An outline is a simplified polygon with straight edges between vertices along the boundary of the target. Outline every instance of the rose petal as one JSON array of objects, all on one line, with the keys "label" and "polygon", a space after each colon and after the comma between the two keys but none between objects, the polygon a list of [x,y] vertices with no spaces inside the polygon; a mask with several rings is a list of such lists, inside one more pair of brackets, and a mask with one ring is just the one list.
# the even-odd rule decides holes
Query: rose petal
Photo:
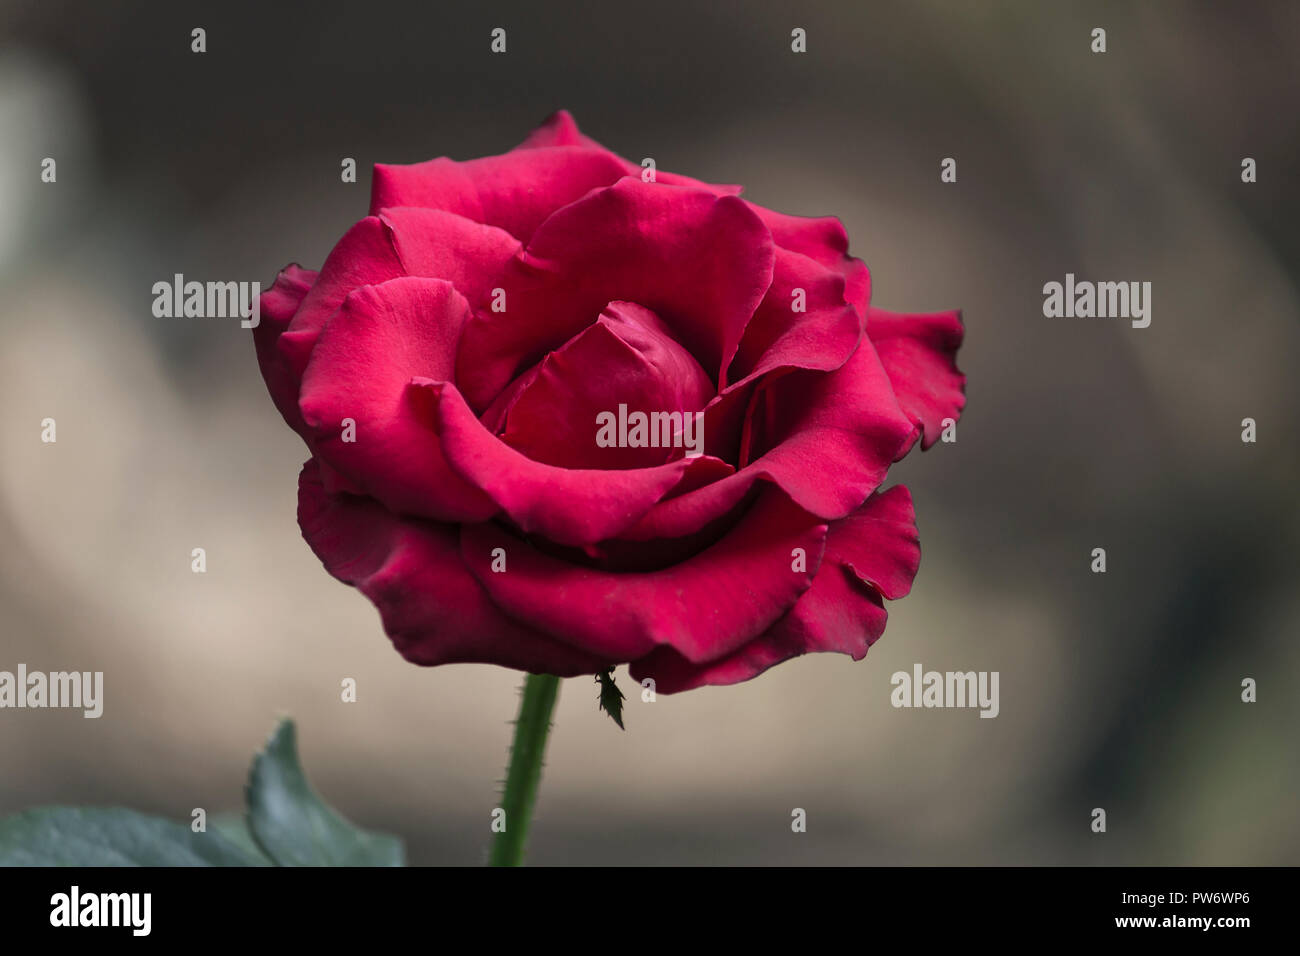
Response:
[{"label": "rose petal", "polygon": [[400,519],[370,499],[328,494],[322,485],[315,461],[307,461],[300,476],[298,518],[305,539],[333,577],[358,588],[378,607],[385,630],[400,653],[409,661],[423,665],[469,662],[491,663],[534,672],[571,676],[598,671],[608,663],[517,623],[498,610],[461,560],[458,527],[424,520]]},{"label": "rose petal", "polygon": [[[711,547],[681,563],[663,570],[643,573],[616,573],[578,566],[542,552],[493,523],[465,526],[462,535],[463,560],[499,607],[516,619],[529,621],[542,630],[589,653],[620,661],[641,657],[657,646],[669,646],[696,663],[712,660],[745,644],[785,614],[809,586],[819,561],[827,528],[793,504],[776,490],[760,498],[732,532]],[[495,548],[506,550],[506,572],[491,572],[491,556]],[[806,570],[794,571],[793,552],[803,548]]]},{"label": "rose petal", "polygon": [[824,520],[836,520],[853,512],[883,482],[889,467],[914,434],[914,426],[901,411],[889,381],[870,341],[864,337],[848,361],[832,372],[794,370],[755,390],[760,410],[750,414],[758,434],[747,442],[756,457],[734,474],[695,491],[662,501],[620,536],[635,540],[682,536],[732,510],[759,480],[771,482],[784,489],[797,504]]},{"label": "rose petal", "polygon": [[560,109],[551,114],[518,145],[516,150],[566,146],[579,146],[604,149],[601,144],[581,133],[575,119],[568,110]]},{"label": "rose petal", "polygon": [[[566,110],[558,110],[549,117],[515,149],[520,150],[568,146],[579,146],[601,150],[615,157],[622,167],[625,175],[642,177],[644,168],[611,151],[593,139],[581,133],[572,115]],[[656,169],[655,173],[656,181],[670,185],[682,185],[705,189],[717,195],[738,195],[743,191],[740,185],[723,185],[706,183],[687,176]]]},{"label": "rose petal", "polygon": [[521,249],[520,243],[506,231],[474,222],[461,216],[439,210],[404,207],[384,209],[378,216],[389,229],[392,243],[405,274],[449,280],[474,308],[487,307],[493,288],[498,286],[505,267]]},{"label": "rose petal", "polygon": [[538,369],[512,403],[506,416],[502,440],[533,460],[568,468],[617,469],[652,467],[687,453],[677,435],[646,435],[661,447],[601,447],[597,444],[598,422],[606,412],[617,420],[620,405],[625,405],[629,414],[677,413],[678,421],[702,409],[713,394],[712,382],[688,352],[675,342],[661,321],[651,311],[632,303],[610,303],[599,319],[542,361]]},{"label": "rose petal", "polygon": [[913,500],[906,486],[897,485],[868,499],[854,514],[833,524],[828,540],[828,555],[891,601],[900,599],[909,593],[919,567],[920,551]]},{"label": "rose petal", "polygon": [[318,277],[276,345],[289,378],[295,383],[301,379],[320,331],[352,290],[364,285],[376,285],[411,273],[454,281],[462,292],[478,301],[486,298],[499,280],[500,273],[520,247],[507,233],[450,214],[427,210],[394,208],[384,210],[382,216],[369,216],[355,224],[338,242],[324,263]]},{"label": "rose petal", "polygon": [[[311,427],[313,451],[358,488],[394,511],[446,520],[482,521],[498,511],[493,501],[447,466],[432,424],[408,401],[407,388],[413,377],[447,378],[452,372],[457,339],[470,311],[463,297],[445,280],[403,277],[375,286],[363,286],[349,294],[319,336],[303,378],[299,403],[304,422]],[[344,441],[344,419],[355,422],[354,440]]]},{"label": "rose petal", "polygon": [[835,271],[843,277],[846,283],[845,300],[863,316],[870,300],[871,283],[869,270],[862,261],[848,254],[849,241],[847,233],[837,216],[807,217],[788,215],[751,204],[754,210],[768,227],[778,246],[807,257]]},{"label": "rose petal", "polygon": [[678,459],[656,467],[610,471],[561,468],[530,460],[489,432],[474,415],[455,386],[445,382],[417,379],[411,386],[442,439],[442,452],[452,468],[471,484],[485,492],[524,532],[540,534],[556,544],[582,546],[618,535],[691,474],[722,475],[729,473],[729,465],[706,456]]},{"label": "rose petal", "polygon": [[[731,369],[732,389],[746,381],[782,368],[830,370],[841,366],[853,352],[862,333],[862,323],[854,309],[846,303],[843,277],[804,255],[777,248],[772,282],[745,331]],[[804,311],[794,311],[800,303]],[[796,292],[802,292],[801,302]]]},{"label": "rose petal", "polygon": [[610,186],[626,174],[625,166],[616,156],[600,148],[565,146],[552,148],[523,150],[460,162],[445,157],[409,165],[375,165],[370,208],[372,214],[391,207],[421,207],[441,210],[504,230],[525,243],[548,216],[598,187]]},{"label": "rose petal", "polygon": [[272,287],[263,293],[260,299],[260,323],[252,330],[257,358],[269,393],[275,405],[291,428],[300,434],[306,432],[297,404],[298,379],[277,347],[278,338],[285,330],[318,276],[316,271],[304,269],[292,263],[279,273]]},{"label": "rose petal", "polygon": [[963,340],[964,331],[959,310],[930,314],[897,314],[870,307],[867,313],[867,333],[876,348],[903,410],[922,432],[922,449],[928,449],[940,438],[944,418],[958,419],[965,404],[965,377],[956,366],[956,352]]},{"label": "rose petal", "polygon": [[457,367],[457,380],[472,408],[485,409],[514,376],[591,324],[609,301],[634,301],[654,311],[672,328],[675,336],[721,385],[745,327],[771,282],[774,250],[764,225],[741,200],[696,190],[625,179],[565,207],[550,217],[507,271],[505,313],[478,313],[466,328]]},{"label": "rose petal", "polygon": [[348,230],[327,257],[314,284],[277,343],[293,376],[300,380],[321,329],[352,290],[364,285],[378,284],[406,274],[394,249],[388,229],[377,217],[370,216],[360,221]]},{"label": "rose petal", "polygon": [[744,681],[785,660],[809,652],[840,652],[860,660],[885,630],[887,615],[881,599],[882,593],[892,600],[907,594],[919,564],[920,554],[910,493],[901,485],[871,497],[854,515],[831,524],[821,565],[810,588],[799,599],[794,608],[771,629],[721,660],[697,664],[671,649],[662,648],[631,664],[631,675],[635,680],[654,679],[656,693],[672,693],[707,685],[726,685]]}]

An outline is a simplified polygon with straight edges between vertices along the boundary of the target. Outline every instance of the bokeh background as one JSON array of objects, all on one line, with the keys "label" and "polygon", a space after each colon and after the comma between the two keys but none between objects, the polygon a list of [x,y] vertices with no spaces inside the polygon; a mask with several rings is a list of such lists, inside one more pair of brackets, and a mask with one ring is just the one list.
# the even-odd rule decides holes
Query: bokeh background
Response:
[{"label": "bokeh background", "polygon": [[[969,403],[956,442],[910,458],[895,473],[915,494],[924,556],[917,584],[867,658],[803,657],[746,684],[628,703],[626,734],[596,710],[594,683],[564,682],[530,854],[534,863],[1293,864],[1300,862],[1298,407],[1300,232],[1300,6],[1287,2],[980,2],[544,4],[268,4],[9,0],[0,16],[0,668],[104,670],[106,714],[97,722],[68,711],[0,711],[0,815],[39,803],[122,804],[173,817],[239,807],[247,761],[282,712],[298,718],[304,763],[322,795],[358,823],[402,834],[414,863],[481,863],[516,704],[517,674],[487,666],[411,667],[390,648],[369,602],[325,574],[295,527],[296,474],[305,452],[266,398],[247,333],[230,320],[153,318],[151,284],[172,277],[270,281],[289,260],[317,268],[336,238],[367,209],[370,164],[500,153],[560,106],[612,149],[708,180],[745,183],[750,199],[789,213],[839,215],[874,276],[876,304],[902,310],[964,309]],[[1002,714],[891,708],[889,676],[918,662],[928,669],[1000,671]],[[1153,322],[1043,318],[1041,286],[1065,276],[1153,282]],[[489,30],[507,28],[508,53],[489,54]],[[359,183],[340,183],[340,160],[357,158]],[[958,183],[939,182],[941,158],[958,159]],[[58,444],[40,443],[40,420],[57,418]],[[1092,548],[1107,548],[1108,573],[1089,572]],[[207,549],[208,573],[190,573],[191,548]],[[1090,30],[1107,29],[1108,53],[1090,53]],[[358,703],[340,703],[342,678],[358,680]],[[57,184],[39,182],[44,156],[57,158]],[[808,810],[808,833],[791,833],[791,808]],[[1108,833],[1090,832],[1091,808],[1107,809]],[[794,26],[807,29],[808,54],[789,51]],[[189,52],[194,26],[207,29],[207,54]],[[1258,680],[1258,703],[1240,702],[1242,678]],[[1242,444],[1242,418],[1257,419],[1259,442]],[[1245,156],[1257,159],[1258,183],[1239,178]]]}]

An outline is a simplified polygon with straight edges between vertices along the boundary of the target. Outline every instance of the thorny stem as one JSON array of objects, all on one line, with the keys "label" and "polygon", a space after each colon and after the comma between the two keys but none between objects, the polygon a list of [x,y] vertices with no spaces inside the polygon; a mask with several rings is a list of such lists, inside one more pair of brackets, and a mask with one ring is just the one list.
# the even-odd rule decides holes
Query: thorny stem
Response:
[{"label": "thorny stem", "polygon": [[495,833],[489,861],[490,866],[518,866],[522,865],[532,814],[540,783],[545,748],[551,724],[551,716],[558,696],[560,677],[530,674],[525,678],[503,794],[502,808],[505,812],[504,829]]}]

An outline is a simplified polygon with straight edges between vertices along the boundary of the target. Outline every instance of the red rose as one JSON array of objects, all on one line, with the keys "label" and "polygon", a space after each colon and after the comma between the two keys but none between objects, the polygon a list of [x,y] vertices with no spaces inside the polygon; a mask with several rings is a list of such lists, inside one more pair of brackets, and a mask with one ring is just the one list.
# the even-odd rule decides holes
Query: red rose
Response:
[{"label": "red rose", "polygon": [[[255,339],[261,368],[275,404],[312,452],[300,476],[299,520],[305,538],[332,574],[370,597],[399,652],[415,663],[484,662],[570,677],[630,661],[633,678],[653,677],[660,692],[743,681],[788,658],[812,651],[839,651],[860,659],[886,626],[883,601],[907,594],[920,561],[912,504],[905,487],[878,490],[890,466],[919,441],[927,448],[963,406],[964,379],[953,361],[963,333],[958,313],[896,315],[869,307],[869,270],[847,254],[847,237],[838,219],[784,216],[738,198],[739,187],[710,185],[663,171],[644,182],[641,169],[582,135],[564,111],[501,157],[375,167],[370,214],[345,233],[318,273],[290,265],[264,295]],[[651,445],[637,413],[655,417]]]}]

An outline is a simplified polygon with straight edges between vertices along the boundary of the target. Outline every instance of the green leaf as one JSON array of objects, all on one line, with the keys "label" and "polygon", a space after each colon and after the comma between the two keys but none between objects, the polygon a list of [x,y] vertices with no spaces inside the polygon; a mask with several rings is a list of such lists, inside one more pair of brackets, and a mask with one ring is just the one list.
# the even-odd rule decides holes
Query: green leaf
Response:
[{"label": "green leaf", "polygon": [[403,866],[404,851],[400,840],[394,836],[362,830],[341,817],[320,799],[310,787],[298,761],[295,727],[292,721],[286,719],[281,722],[253,763],[247,788],[248,822],[256,842],[271,859],[283,866]]},{"label": "green leaf", "polygon": [[596,679],[600,686],[599,709],[606,711],[619,727],[621,729],[625,729],[622,717],[623,701],[626,697],[617,686],[613,676],[614,668],[610,667],[607,671],[596,675]]},{"label": "green leaf", "polygon": [[290,865],[403,865],[403,847],[395,837],[360,830],[334,812],[313,793],[298,763],[294,726],[287,720],[278,726],[263,752],[254,760],[247,789],[248,815],[213,814],[206,833],[194,833],[190,826],[124,809],[55,807],[35,808],[0,821],[0,866],[243,866]]},{"label": "green leaf", "polygon": [[120,808],[79,808],[55,806],[31,809],[0,821],[0,866],[238,866],[265,865],[266,858],[250,853],[214,830],[197,834],[186,825]]},{"label": "green leaf", "polygon": [[265,853],[254,837],[244,814],[234,813],[221,813],[209,817],[208,826],[210,832],[214,830],[227,841],[237,846],[250,857],[260,861],[259,865],[274,865],[274,861]]}]

